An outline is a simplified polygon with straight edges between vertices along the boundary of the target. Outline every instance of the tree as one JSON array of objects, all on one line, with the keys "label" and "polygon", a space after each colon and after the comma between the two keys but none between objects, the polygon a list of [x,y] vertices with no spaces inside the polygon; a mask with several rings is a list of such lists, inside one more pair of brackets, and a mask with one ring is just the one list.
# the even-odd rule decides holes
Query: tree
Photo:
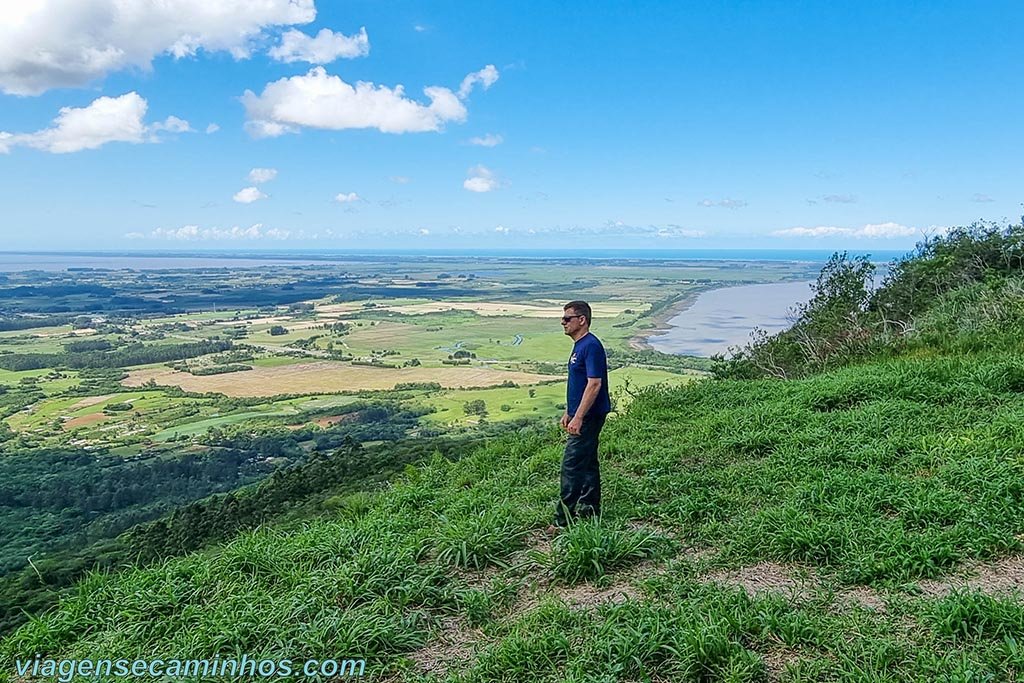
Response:
[{"label": "tree", "polygon": [[469,401],[464,404],[463,408],[466,415],[477,415],[483,417],[487,415],[488,413],[484,400],[480,399]]}]

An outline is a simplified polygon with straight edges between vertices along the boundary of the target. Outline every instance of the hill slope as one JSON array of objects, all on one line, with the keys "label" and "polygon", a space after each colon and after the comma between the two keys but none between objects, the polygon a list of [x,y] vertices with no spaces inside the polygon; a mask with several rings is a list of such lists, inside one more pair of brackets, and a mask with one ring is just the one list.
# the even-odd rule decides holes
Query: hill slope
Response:
[{"label": "hill slope", "polygon": [[498,440],[458,463],[437,458],[385,492],[351,496],[336,518],[311,522],[299,534],[259,529],[210,552],[175,559],[155,567],[90,578],[55,611],[23,627],[1,644],[4,674],[13,671],[12,658],[38,653],[68,657],[212,657],[214,653],[270,657],[366,657],[368,673],[392,672],[397,680],[548,681],[727,679],[734,680],[852,678],[904,680],[993,675],[1001,679],[1024,672],[1024,602],[990,587],[951,591],[932,580],[969,562],[1003,557],[1003,575],[1020,569],[1024,519],[1024,356],[1001,354],[897,359],[861,365],[797,381],[718,381],[643,395],[607,428],[602,447],[607,511],[601,524],[579,524],[552,542],[542,536],[555,496],[560,447],[557,432],[530,432]]}]

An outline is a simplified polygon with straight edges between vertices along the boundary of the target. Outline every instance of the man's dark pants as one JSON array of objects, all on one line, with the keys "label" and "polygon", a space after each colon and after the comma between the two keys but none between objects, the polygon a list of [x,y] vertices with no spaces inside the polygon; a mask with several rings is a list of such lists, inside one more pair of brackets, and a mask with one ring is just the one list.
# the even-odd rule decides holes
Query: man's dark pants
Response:
[{"label": "man's dark pants", "polygon": [[589,517],[600,514],[600,493],[601,489],[598,459],[598,445],[600,432],[605,422],[606,414],[584,416],[579,436],[570,434],[565,448],[561,470],[561,481],[560,500],[556,508],[555,523],[559,526],[567,526],[569,519]]}]

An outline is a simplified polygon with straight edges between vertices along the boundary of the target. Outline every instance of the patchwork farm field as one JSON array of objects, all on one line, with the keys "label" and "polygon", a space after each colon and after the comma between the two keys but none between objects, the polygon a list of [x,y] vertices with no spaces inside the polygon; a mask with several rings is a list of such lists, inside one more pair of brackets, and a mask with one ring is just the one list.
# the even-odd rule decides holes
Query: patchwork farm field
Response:
[{"label": "patchwork farm field", "polygon": [[291,363],[269,367],[256,367],[249,371],[202,376],[166,369],[145,369],[130,372],[124,382],[126,386],[141,387],[152,381],[159,385],[176,386],[190,392],[205,393],[210,392],[239,397],[393,389],[397,384],[436,382],[447,388],[491,386],[509,381],[521,384],[529,384],[550,380],[549,376],[517,372],[506,372],[485,367],[446,367],[433,368],[419,367],[385,368],[353,365],[334,361],[316,361]]},{"label": "patchwork farm field", "polygon": [[[324,416],[281,407],[294,397],[386,402],[423,412],[423,424],[472,426],[478,417],[462,413],[464,402],[483,398],[490,421],[555,418],[564,399],[564,361],[571,346],[558,323],[564,301],[575,298],[590,300],[594,310],[593,330],[617,360],[612,386],[629,376],[635,384],[690,381],[701,362],[632,351],[643,336],[698,292],[717,286],[808,277],[809,264],[776,262],[594,261],[581,268],[578,261],[532,259],[403,257],[388,261],[366,259],[336,264],[155,271],[77,271],[59,274],[24,272],[10,274],[1,289],[18,287],[22,297],[7,300],[9,311],[0,330],[0,389],[6,397],[0,425],[12,435],[6,448],[67,445],[92,448],[158,447],[170,438],[197,440],[210,429],[303,420],[312,428],[333,428]],[[32,296],[33,288],[52,293],[58,282],[69,290],[68,296]],[[81,294],[104,289],[106,295]]]}]

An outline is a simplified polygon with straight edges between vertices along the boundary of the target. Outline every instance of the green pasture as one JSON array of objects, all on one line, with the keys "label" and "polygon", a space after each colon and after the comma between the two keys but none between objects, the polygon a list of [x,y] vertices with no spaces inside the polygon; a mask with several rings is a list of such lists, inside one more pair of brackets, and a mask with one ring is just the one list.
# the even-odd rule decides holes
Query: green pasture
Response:
[{"label": "green pasture", "polygon": [[[474,316],[458,319],[454,323],[443,314],[423,314],[415,325],[405,321],[384,320],[373,326],[353,327],[350,333],[341,338],[347,351],[357,356],[370,355],[373,351],[392,350],[400,352],[393,360],[417,358],[422,362],[428,360],[441,361],[456,351],[456,343],[462,342],[461,349],[474,353],[477,360],[494,360],[510,362],[528,362],[532,361],[563,362],[568,356],[573,344],[562,331],[559,319],[501,316]],[[633,332],[628,328],[612,327],[618,319],[631,320],[635,317],[622,313],[618,318],[596,322],[593,331],[608,347],[624,347]],[[513,344],[517,334],[523,336],[520,344]],[[329,336],[318,342],[325,345]],[[335,339],[335,348],[339,348],[339,340]]]},{"label": "green pasture", "polygon": [[256,358],[252,361],[247,361],[245,364],[257,367],[277,367],[310,362],[310,358],[301,356],[295,356],[280,354],[273,354]]},{"label": "green pasture", "polygon": [[251,420],[300,414],[295,410],[271,410],[269,411],[251,411],[209,418],[192,422],[188,422],[169,427],[154,434],[151,438],[156,442],[164,442],[179,436],[193,436],[203,434],[212,428],[245,422]]},{"label": "green pasture", "polygon": [[[423,419],[432,423],[455,424],[470,424],[478,421],[478,415],[467,415],[463,408],[468,401],[484,400],[487,410],[486,419],[490,421],[512,420],[524,417],[548,417],[554,419],[560,418],[565,402],[566,385],[564,378],[554,382],[528,387],[499,387],[475,390],[455,390],[429,394],[414,401],[417,405],[435,408],[435,412],[426,415]],[[668,387],[679,386],[695,380],[698,375],[681,375],[659,370],[631,367],[623,367],[609,373],[610,392],[617,410],[623,410],[632,400],[632,393],[657,385]],[[501,409],[504,404],[510,408],[506,411]],[[535,396],[529,396],[531,389]]]},{"label": "green pasture", "polygon": [[347,405],[361,399],[354,396],[323,396],[321,397],[303,397],[271,402],[257,406],[253,409],[222,415],[217,415],[193,421],[184,421],[161,430],[151,437],[153,441],[164,442],[176,436],[192,436],[202,434],[212,428],[241,423],[252,420],[292,417],[296,419],[289,422],[304,421],[303,413]]},{"label": "green pasture", "polygon": [[21,371],[11,371],[0,369],[0,386],[14,386],[19,384],[23,378],[38,378],[37,385],[46,395],[56,395],[78,384],[78,375],[76,371],[70,370],[60,370],[60,376],[49,380],[45,377],[57,374],[53,369],[43,368],[42,369]]},{"label": "green pasture", "polygon": [[170,401],[160,392],[144,391],[116,393],[95,404],[71,408],[89,397],[75,396],[50,398],[40,402],[33,407],[31,413],[20,412],[7,419],[8,424],[17,431],[44,429],[48,429],[55,419],[66,418],[72,419],[100,413],[109,405],[130,402],[134,406],[132,410],[115,413],[112,419],[132,416],[136,412],[145,414],[171,405]]}]

